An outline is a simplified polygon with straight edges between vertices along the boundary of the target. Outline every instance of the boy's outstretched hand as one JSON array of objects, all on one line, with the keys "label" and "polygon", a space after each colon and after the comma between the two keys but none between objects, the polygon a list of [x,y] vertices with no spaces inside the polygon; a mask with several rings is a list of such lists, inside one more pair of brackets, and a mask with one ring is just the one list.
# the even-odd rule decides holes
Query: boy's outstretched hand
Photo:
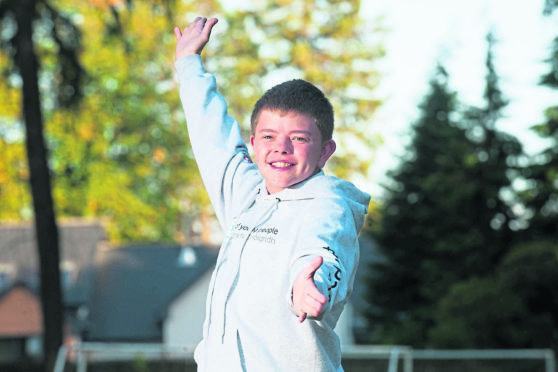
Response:
[{"label": "boy's outstretched hand", "polygon": [[215,18],[208,19],[204,17],[197,17],[190,25],[186,27],[182,33],[181,32],[179,27],[174,27],[174,32],[177,39],[177,42],[175,54],[175,59],[177,60],[184,56],[194,54],[200,54],[210,37],[213,26],[219,21]]},{"label": "boy's outstretched hand", "polygon": [[327,298],[319,291],[315,284],[313,277],[315,272],[323,263],[323,257],[319,256],[316,256],[307,267],[304,268],[297,276],[293,284],[292,295],[293,305],[295,312],[299,318],[299,322],[303,322],[306,318],[307,314],[316,317],[319,315],[323,305],[327,302]]}]

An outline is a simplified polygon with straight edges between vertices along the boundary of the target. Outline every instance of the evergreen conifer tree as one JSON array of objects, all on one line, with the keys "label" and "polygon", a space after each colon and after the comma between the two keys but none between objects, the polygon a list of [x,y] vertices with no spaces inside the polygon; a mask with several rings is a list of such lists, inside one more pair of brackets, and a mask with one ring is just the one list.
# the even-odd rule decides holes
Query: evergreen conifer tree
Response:
[{"label": "evergreen conifer tree", "polygon": [[441,67],[430,83],[430,91],[421,105],[421,115],[413,128],[414,133],[408,156],[392,175],[394,185],[388,189],[380,220],[369,229],[385,259],[373,265],[369,289],[370,301],[373,305],[368,314],[375,333],[372,341],[409,344],[415,347],[429,347],[429,332],[434,324],[434,313],[440,301],[454,284],[465,281],[472,277],[481,277],[494,271],[498,263],[510,247],[512,232],[509,226],[514,216],[504,196],[506,190],[511,190],[510,172],[514,170],[515,158],[521,154],[521,146],[515,138],[498,130],[496,124],[506,103],[498,86],[498,77],[494,68],[492,52],[493,39],[489,34],[488,43],[486,85],[484,95],[486,104],[483,108],[467,107],[459,121],[453,119],[459,117],[455,94],[448,90],[447,75]]},{"label": "evergreen conifer tree", "polygon": [[[533,215],[529,221],[529,228],[523,238],[529,240],[547,240],[558,242],[557,228],[558,224],[558,104],[545,109],[545,122],[532,127],[540,137],[548,141],[549,146],[538,154],[531,165],[524,170],[529,186],[522,194],[524,202]],[[558,36],[553,41],[551,56],[548,60],[550,70],[541,79],[540,84],[552,89],[558,89]]]},{"label": "evergreen conifer tree", "polygon": [[518,175],[518,159],[522,154],[522,147],[518,140],[509,134],[498,129],[495,125],[503,115],[503,110],[508,103],[499,87],[499,79],[494,65],[493,50],[496,41],[490,32],[487,37],[488,47],[486,62],[486,74],[484,94],[485,107],[470,107],[466,109],[462,125],[467,131],[468,137],[475,147],[471,161],[473,165],[470,169],[469,176],[469,182],[476,187],[470,198],[471,205],[475,207],[469,216],[475,227],[470,232],[480,238],[477,245],[483,252],[483,257],[475,264],[479,265],[474,272],[481,273],[490,272],[509,249],[513,241],[513,232],[512,227],[516,218],[510,206],[514,200],[511,186],[512,178]]},{"label": "evergreen conifer tree", "polygon": [[464,231],[466,222],[462,219],[459,211],[466,207],[465,195],[469,193],[464,171],[467,167],[466,158],[473,150],[463,130],[453,122],[456,111],[456,96],[448,89],[448,74],[440,65],[430,82],[430,90],[420,107],[422,111],[420,117],[413,127],[413,138],[406,155],[398,169],[389,173],[394,183],[386,189],[386,200],[382,207],[381,220],[373,223],[370,232],[377,242],[381,253],[386,259],[372,266],[373,276],[370,283],[370,300],[373,305],[368,315],[378,338],[372,341],[403,343],[418,346],[425,337],[431,321],[429,313],[436,299],[445,292],[448,283],[458,281],[458,271],[450,268],[456,265],[457,254],[467,242],[466,236],[458,236],[459,231]]}]

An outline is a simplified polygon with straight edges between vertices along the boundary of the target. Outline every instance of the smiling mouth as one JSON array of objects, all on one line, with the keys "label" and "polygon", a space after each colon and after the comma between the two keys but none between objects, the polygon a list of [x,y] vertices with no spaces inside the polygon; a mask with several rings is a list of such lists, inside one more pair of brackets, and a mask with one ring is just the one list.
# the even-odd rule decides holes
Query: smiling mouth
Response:
[{"label": "smiling mouth", "polygon": [[286,168],[294,166],[294,164],[283,162],[274,162],[270,163],[270,165],[276,168]]}]

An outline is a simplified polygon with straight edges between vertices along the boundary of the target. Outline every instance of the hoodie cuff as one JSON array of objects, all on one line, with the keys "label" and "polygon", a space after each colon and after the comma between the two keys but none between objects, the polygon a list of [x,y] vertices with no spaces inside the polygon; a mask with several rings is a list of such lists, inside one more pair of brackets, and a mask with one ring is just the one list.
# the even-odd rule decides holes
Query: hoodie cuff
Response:
[{"label": "hoodie cuff", "polygon": [[[175,61],[174,65],[177,72],[180,77],[190,74],[203,74],[205,73],[200,55],[196,54],[193,54],[182,57]],[[179,83],[181,80],[179,78]]]}]

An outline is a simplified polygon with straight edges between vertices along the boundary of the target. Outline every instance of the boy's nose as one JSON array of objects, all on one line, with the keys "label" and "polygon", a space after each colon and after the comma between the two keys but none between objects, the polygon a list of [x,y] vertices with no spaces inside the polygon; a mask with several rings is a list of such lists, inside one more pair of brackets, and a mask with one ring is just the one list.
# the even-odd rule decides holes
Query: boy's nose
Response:
[{"label": "boy's nose", "polygon": [[275,146],[274,151],[279,153],[286,154],[292,153],[293,149],[292,143],[290,139],[291,138],[278,138],[275,142]]}]

